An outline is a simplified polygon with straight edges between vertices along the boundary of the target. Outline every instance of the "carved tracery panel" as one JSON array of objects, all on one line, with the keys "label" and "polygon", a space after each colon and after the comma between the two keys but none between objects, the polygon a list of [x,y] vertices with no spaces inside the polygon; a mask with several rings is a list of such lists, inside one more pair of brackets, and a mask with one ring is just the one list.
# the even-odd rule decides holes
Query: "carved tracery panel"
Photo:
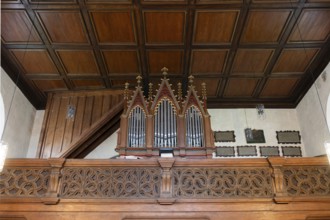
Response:
[{"label": "carved tracery panel", "polygon": [[22,168],[5,168],[0,174],[0,197],[4,196],[13,197],[39,197],[44,196],[47,191],[48,186],[50,177],[50,169],[44,168],[41,169],[35,168],[26,169]]},{"label": "carved tracery panel", "polygon": [[75,167],[71,168],[69,167],[62,170],[62,179],[60,187],[60,193],[62,198],[155,198],[159,196],[160,189],[161,173],[160,168],[107,168],[101,167],[89,168]]},{"label": "carved tracery panel", "polygon": [[244,198],[248,197],[269,198],[273,196],[271,173],[270,169],[264,168],[243,169],[243,168],[232,169],[214,168],[173,168],[174,182],[173,193],[175,197],[182,198]]},{"label": "carved tracery panel", "polygon": [[288,195],[293,196],[330,196],[330,167],[319,167],[313,166],[315,167],[286,167],[282,169],[283,174],[284,178],[284,185]]}]

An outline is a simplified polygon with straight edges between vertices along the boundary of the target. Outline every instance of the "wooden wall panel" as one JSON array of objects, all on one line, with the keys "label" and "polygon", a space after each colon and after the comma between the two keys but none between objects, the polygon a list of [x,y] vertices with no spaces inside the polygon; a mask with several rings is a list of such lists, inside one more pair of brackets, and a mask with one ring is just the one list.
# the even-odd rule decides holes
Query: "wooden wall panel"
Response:
[{"label": "wooden wall panel", "polygon": [[59,90],[67,90],[67,87],[64,81],[59,79],[46,80],[42,79],[43,80],[32,80],[33,82],[40,90],[45,92]]},{"label": "wooden wall panel", "polygon": [[[46,110],[41,137],[39,143],[39,158],[54,158],[61,157],[66,152],[71,150],[70,147],[76,143],[90,131],[92,126],[94,126],[115,107],[122,101],[122,91],[118,91],[112,90],[114,91],[82,92],[76,92],[78,93],[70,92],[57,93],[49,96],[49,98]],[[75,114],[74,118],[67,118],[67,112],[69,104],[75,107]]]}]

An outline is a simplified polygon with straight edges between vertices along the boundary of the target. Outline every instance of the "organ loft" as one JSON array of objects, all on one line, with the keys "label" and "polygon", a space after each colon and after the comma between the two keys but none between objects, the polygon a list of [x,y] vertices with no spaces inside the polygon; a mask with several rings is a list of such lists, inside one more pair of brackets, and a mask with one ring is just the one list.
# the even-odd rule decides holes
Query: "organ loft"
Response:
[{"label": "organ loft", "polygon": [[162,70],[163,77],[158,89],[153,92],[153,84],[149,83],[148,97],[145,97],[141,85],[142,76],[138,76],[136,88],[132,95],[129,89],[129,83],[125,84],[124,98],[125,102],[124,112],[121,116],[120,129],[118,133],[118,140],[116,149],[120,156],[135,156],[148,157],[159,156],[161,152],[171,152],[175,157],[198,158],[211,158],[215,148],[213,133],[211,129],[210,118],[207,109],[206,83],[202,83],[201,97],[199,97],[194,85],[193,76],[189,76],[189,83],[187,95],[183,98],[182,83],[177,83],[177,93],[173,90],[168,78],[168,69],[164,67]]}]

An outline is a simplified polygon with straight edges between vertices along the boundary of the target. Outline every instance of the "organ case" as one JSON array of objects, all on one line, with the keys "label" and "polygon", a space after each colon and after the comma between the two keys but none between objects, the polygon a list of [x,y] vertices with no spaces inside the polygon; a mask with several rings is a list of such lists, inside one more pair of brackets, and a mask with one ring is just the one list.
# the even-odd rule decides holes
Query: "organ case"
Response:
[{"label": "organ case", "polygon": [[117,150],[121,156],[131,156],[131,155],[144,157],[159,156],[161,151],[173,152],[173,155],[177,157],[200,158],[211,158],[215,148],[214,143],[213,131],[211,130],[210,115],[208,114],[206,102],[206,84],[202,82],[202,94],[201,98],[198,97],[193,82],[194,77],[189,75],[189,84],[187,94],[183,99],[181,82],[177,86],[177,92],[176,96],[167,76],[167,68],[162,68],[163,76],[155,95],[153,94],[153,84],[149,82],[149,90],[148,97],[145,97],[141,85],[142,76],[138,76],[136,89],[131,97],[131,92],[128,90],[129,84],[125,83],[125,91],[124,95],[125,103],[125,108],[121,118],[120,128],[118,135]]}]

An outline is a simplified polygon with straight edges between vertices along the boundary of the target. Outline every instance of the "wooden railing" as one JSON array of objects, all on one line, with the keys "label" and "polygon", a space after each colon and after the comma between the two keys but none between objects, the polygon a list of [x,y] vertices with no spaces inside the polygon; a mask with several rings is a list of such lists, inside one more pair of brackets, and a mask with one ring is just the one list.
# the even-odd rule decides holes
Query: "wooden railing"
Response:
[{"label": "wooden railing", "polygon": [[161,204],[171,204],[178,202],[210,201],[215,202],[235,202],[240,201],[244,202],[273,201],[277,203],[287,203],[299,201],[317,201],[330,202],[330,167],[326,158],[280,158],[275,157],[266,159],[209,159],[191,160],[168,158],[163,158],[143,160],[126,160],[122,159],[102,160],[36,159],[8,159],[0,176],[0,192],[1,202],[11,201],[20,202],[42,202],[46,204],[56,204],[61,201],[80,202],[97,202],[101,200],[106,202],[134,200],[140,201],[157,202]]}]

